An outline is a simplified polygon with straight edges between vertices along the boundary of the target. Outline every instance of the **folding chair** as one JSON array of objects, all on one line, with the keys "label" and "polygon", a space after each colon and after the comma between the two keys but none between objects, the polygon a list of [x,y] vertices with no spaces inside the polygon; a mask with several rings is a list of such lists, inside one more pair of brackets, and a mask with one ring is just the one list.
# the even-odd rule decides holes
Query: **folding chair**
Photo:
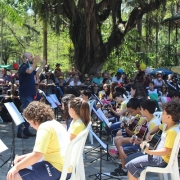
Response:
[{"label": "folding chair", "polygon": [[89,131],[91,127],[91,123],[89,123],[86,129],[79,134],[78,134],[76,138],[70,142],[67,148],[64,164],[62,172],[60,179],[61,180],[66,180],[67,175],[69,168],[71,171],[71,176],[69,180],[85,180],[85,175],[83,157],[83,152],[85,144]]},{"label": "folding chair", "polygon": [[172,151],[170,159],[168,164],[165,168],[155,167],[148,167],[144,170],[142,172],[140,176],[139,180],[145,180],[146,178],[146,172],[148,172],[163,173],[158,177],[162,180],[163,180],[163,176],[164,176],[164,180],[168,180],[168,176],[167,173],[170,173],[171,179],[172,180],[180,180],[180,177],[178,163],[178,154],[180,146],[180,132],[179,132],[175,140]]}]

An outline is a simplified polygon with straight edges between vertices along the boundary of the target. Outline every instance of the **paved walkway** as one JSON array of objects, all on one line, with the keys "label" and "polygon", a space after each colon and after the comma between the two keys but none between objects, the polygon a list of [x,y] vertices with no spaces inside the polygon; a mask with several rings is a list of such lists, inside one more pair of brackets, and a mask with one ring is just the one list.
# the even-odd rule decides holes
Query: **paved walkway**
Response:
[{"label": "paved walkway", "polygon": [[[9,160],[8,159],[11,157],[13,149],[12,132],[13,132],[12,127],[12,123],[5,124],[4,122],[4,124],[0,124],[0,138],[9,148],[8,150],[2,153],[0,153],[0,180],[4,180],[6,179],[6,175],[8,171],[11,161],[11,159]],[[96,151],[92,151],[85,155],[84,164],[85,164],[86,180],[96,179],[96,176],[93,176],[89,177],[89,175],[96,174],[100,172],[100,163],[99,159],[96,161],[92,163],[91,162],[94,158],[99,157],[100,153]],[[31,152],[34,145],[35,137],[31,137],[28,139],[22,141],[22,140],[15,137],[14,148],[15,154],[19,154],[19,155]],[[112,161],[108,161],[102,160],[102,172],[109,172],[113,171],[116,167],[113,163]],[[149,174],[148,174],[146,179],[149,180],[158,180],[158,175],[156,174],[151,173]],[[91,146],[87,139],[87,142],[85,148],[85,152],[89,150],[94,146],[94,147],[98,145],[98,143],[94,140],[95,145]],[[118,178],[124,180],[128,178],[126,177],[122,177],[124,178]],[[7,161],[9,161],[2,166],[3,162]],[[35,132],[35,130],[31,128],[31,132]],[[102,179],[108,179],[106,178],[103,175]],[[16,126],[14,129],[16,136]],[[112,179],[114,178],[109,178]]]}]

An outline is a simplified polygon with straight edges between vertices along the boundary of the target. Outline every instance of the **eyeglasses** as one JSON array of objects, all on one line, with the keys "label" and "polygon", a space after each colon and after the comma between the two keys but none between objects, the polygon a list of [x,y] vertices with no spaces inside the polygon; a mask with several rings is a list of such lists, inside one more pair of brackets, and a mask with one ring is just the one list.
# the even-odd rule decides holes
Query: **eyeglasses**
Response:
[{"label": "eyeglasses", "polygon": [[95,86],[93,87],[97,87],[99,86]]},{"label": "eyeglasses", "polygon": [[89,81],[91,80],[87,80],[85,81]]}]

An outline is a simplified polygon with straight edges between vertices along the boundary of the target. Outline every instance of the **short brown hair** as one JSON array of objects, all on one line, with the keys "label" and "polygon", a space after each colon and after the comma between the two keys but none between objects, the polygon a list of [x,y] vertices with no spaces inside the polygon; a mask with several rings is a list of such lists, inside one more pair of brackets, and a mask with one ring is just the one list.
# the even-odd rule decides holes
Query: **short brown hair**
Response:
[{"label": "short brown hair", "polygon": [[180,102],[176,100],[171,100],[171,101],[163,105],[163,110],[165,110],[168,115],[171,115],[173,121],[177,123],[179,123],[180,119]]},{"label": "short brown hair", "polygon": [[55,119],[54,118],[54,113],[52,109],[49,105],[47,105],[44,103],[36,101],[31,102],[24,110],[23,113],[23,117],[28,120],[32,121],[37,122],[40,124],[47,121]]}]

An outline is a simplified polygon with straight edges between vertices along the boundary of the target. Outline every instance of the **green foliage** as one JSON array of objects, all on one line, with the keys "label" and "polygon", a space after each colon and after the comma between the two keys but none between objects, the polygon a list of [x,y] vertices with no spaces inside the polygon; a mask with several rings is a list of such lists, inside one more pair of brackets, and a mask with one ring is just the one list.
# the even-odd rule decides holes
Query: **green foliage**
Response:
[{"label": "green foliage", "polygon": [[4,0],[5,1],[1,0],[0,3],[0,7],[1,17],[3,17],[12,23],[17,23],[18,25],[22,25],[23,23],[23,16],[22,16],[23,14],[21,10],[23,9],[19,8],[14,8],[16,7],[11,4],[6,4],[8,3]]},{"label": "green foliage", "polygon": [[[52,25],[48,25],[48,62],[53,70],[56,63],[58,62],[62,64],[62,70],[69,70],[74,59],[74,48],[69,36],[68,21],[61,16],[54,13],[52,14],[48,14],[47,7],[53,11],[53,1],[35,0],[30,1],[26,0],[19,0],[15,5],[13,0],[9,5],[5,0],[0,2],[0,13],[1,21],[3,21],[3,32],[0,32],[3,37],[3,42],[2,40],[3,47],[2,52],[4,61],[8,60],[10,64],[13,60],[20,60],[21,56],[24,51],[29,51],[35,54],[42,54],[43,48],[42,24],[41,20],[47,20]],[[168,37],[168,27],[163,25],[161,22],[165,19],[171,17],[174,13],[175,6],[177,1],[173,0],[169,0],[166,7],[162,7],[158,10],[143,16],[142,23],[142,28],[141,35],[136,27],[126,35],[121,46],[114,49],[104,64],[103,70],[109,70],[112,72],[116,72],[120,67],[131,76],[136,71],[135,62],[138,61],[143,62],[148,66],[158,67],[163,66],[170,66],[177,65],[179,62],[176,53],[179,53],[179,44],[176,40],[175,32],[174,28],[171,32],[170,43]],[[150,2],[154,0],[124,0],[122,11],[123,22],[127,20],[131,11],[135,6],[140,5],[145,2]],[[112,22],[112,16],[109,16],[106,21],[102,22],[100,26],[103,43],[107,42],[112,30],[113,25]],[[30,17],[25,14],[25,11],[31,6],[31,2],[33,2],[33,8],[37,15]],[[59,31],[60,29],[60,35],[55,34]],[[79,1],[75,1],[76,5]],[[1,16],[5,13],[5,17]]]}]

